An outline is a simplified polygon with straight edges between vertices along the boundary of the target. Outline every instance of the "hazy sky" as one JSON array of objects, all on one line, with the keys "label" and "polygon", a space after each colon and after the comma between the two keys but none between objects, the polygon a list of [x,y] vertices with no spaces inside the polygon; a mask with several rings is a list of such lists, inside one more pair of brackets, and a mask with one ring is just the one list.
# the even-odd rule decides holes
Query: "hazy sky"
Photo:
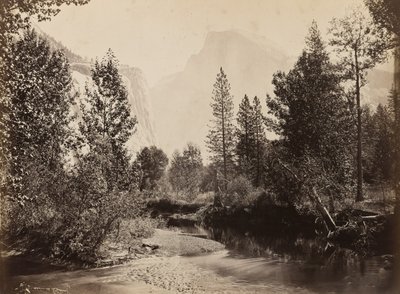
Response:
[{"label": "hazy sky", "polygon": [[142,68],[150,86],[163,77],[181,70],[190,56],[198,52],[202,46],[208,31],[239,30],[251,32],[267,38],[281,46],[291,55],[297,56],[304,46],[304,38],[313,18],[317,21],[323,34],[324,34],[331,18],[343,15],[348,7],[361,4],[363,0],[92,0],[88,5],[63,7],[61,13],[50,22],[40,23],[39,26],[46,32],[80,55],[92,58],[103,56],[108,48],[112,48],[119,60],[123,63]]}]

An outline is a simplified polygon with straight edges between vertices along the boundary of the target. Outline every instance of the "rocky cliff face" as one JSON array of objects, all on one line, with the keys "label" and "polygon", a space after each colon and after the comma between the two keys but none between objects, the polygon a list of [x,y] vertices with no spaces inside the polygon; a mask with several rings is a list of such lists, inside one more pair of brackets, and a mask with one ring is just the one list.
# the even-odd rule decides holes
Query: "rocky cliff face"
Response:
[{"label": "rocky cliff face", "polygon": [[[138,68],[125,65],[121,65],[119,70],[128,93],[128,98],[131,109],[131,115],[136,117],[138,122],[135,132],[129,140],[126,145],[131,154],[134,154],[143,147],[153,145],[157,145],[157,141],[154,126],[151,103],[149,96],[149,91],[147,83],[142,71]],[[51,48],[58,50],[63,50],[69,61],[75,90],[79,92],[76,102],[83,97],[85,85],[91,80],[91,63],[86,59],[73,52],[52,37],[43,32],[39,27],[35,26],[35,30],[49,41]],[[80,115],[79,103],[75,104],[71,110]]]}]

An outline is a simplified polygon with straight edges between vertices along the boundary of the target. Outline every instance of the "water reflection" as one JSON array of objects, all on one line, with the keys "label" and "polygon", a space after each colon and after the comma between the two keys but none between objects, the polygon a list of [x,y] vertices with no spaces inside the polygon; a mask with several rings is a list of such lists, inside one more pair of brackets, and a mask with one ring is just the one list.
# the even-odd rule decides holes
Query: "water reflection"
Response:
[{"label": "water reflection", "polygon": [[213,239],[226,245],[227,252],[209,256],[193,257],[192,261],[202,266],[216,271],[220,274],[233,277],[242,283],[274,283],[303,288],[320,293],[394,293],[391,289],[391,272],[388,257],[379,257],[365,258],[348,249],[336,247],[319,238],[309,238],[289,232],[278,232],[262,233],[236,229],[229,227],[212,227],[206,229],[198,228],[198,233],[192,229],[185,228],[184,231],[198,234],[202,233]]}]

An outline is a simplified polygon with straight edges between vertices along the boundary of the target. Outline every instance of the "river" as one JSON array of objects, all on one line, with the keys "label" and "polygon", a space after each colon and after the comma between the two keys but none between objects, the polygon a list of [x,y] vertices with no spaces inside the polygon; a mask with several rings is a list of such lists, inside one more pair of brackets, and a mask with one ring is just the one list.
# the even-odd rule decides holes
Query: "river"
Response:
[{"label": "river", "polygon": [[[15,293],[11,291],[22,281],[35,287],[46,288],[53,287],[65,290],[69,293],[173,293],[178,290],[184,292],[186,288],[171,288],[162,281],[163,274],[170,275],[172,265],[178,273],[177,264],[181,263],[186,265],[181,271],[188,272],[188,267],[199,268],[212,275],[221,279],[212,282],[225,281],[219,286],[207,287],[207,281],[202,281],[203,285],[200,289],[222,293],[365,293],[396,293],[390,289],[392,272],[390,256],[382,256],[363,258],[351,250],[331,246],[322,240],[284,232],[271,234],[254,232],[226,227],[204,228],[203,227],[180,227],[184,234],[189,234],[196,237],[213,239],[225,245],[225,250],[209,254],[202,254],[197,256],[167,257],[160,259],[151,259],[145,263],[139,260],[131,264],[97,269],[69,271],[62,267],[51,266],[38,262],[29,261],[21,256],[5,257],[4,262],[9,270],[7,275],[8,287],[5,293]],[[139,273],[134,278],[129,274],[134,266]],[[145,282],[141,281],[140,270],[151,273],[143,278]],[[187,293],[197,293],[195,288],[188,287]],[[50,293],[44,289],[31,292],[33,293]],[[179,282],[182,277],[176,274],[175,280]],[[171,290],[163,292],[163,288]]]}]

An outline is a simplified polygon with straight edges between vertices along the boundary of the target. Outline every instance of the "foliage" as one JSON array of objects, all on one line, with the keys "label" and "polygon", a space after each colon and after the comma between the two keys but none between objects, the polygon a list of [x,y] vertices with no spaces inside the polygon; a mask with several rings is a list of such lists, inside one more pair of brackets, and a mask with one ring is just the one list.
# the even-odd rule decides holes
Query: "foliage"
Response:
[{"label": "foliage", "polygon": [[72,174],[59,179],[57,194],[43,194],[42,197],[28,203],[23,207],[16,206],[9,212],[18,216],[11,219],[9,235],[15,240],[23,241],[25,247],[38,249],[57,258],[64,258],[87,262],[93,262],[101,244],[121,219],[138,216],[143,205],[140,199],[134,192],[113,190],[109,191],[107,184],[107,171],[112,165],[111,159],[112,148],[109,142],[99,139],[95,147],[86,154],[78,158],[78,162]]},{"label": "foliage", "polygon": [[30,20],[32,16],[36,16],[39,21],[49,20],[60,12],[60,7],[62,4],[71,5],[69,4],[80,5],[86,4],[91,0],[45,0],[41,1],[33,0],[28,1],[20,0],[4,0],[0,2],[0,32],[2,32],[0,35],[0,58],[4,58],[7,53],[8,44],[12,41],[12,37],[18,34],[20,30],[30,28]]},{"label": "foliage", "polygon": [[204,167],[202,173],[202,175],[200,183],[200,192],[207,192],[216,191],[218,190],[217,185],[217,179],[216,174],[217,176],[217,170],[215,164],[211,163],[210,164]]},{"label": "foliage", "polygon": [[174,191],[178,193],[183,193],[188,201],[193,201],[199,191],[200,184],[203,167],[202,159],[200,149],[196,146],[190,143],[185,147],[181,155],[179,152],[175,152],[171,161],[171,165],[168,172],[168,177]]},{"label": "foliage", "polygon": [[400,36],[400,2],[396,0],[364,0],[365,4],[369,9],[375,21],[383,27],[398,36]]},{"label": "foliage", "polygon": [[393,117],[388,108],[379,104],[375,112],[372,115],[369,109],[365,107],[363,110],[364,137],[369,139],[364,140],[364,159],[363,163],[364,167],[364,178],[366,182],[372,184],[389,183],[393,180],[394,162],[394,126]]},{"label": "foliage", "polygon": [[241,175],[239,175],[230,181],[227,186],[226,195],[223,199],[224,206],[225,205],[239,205],[248,204],[248,201],[247,197],[252,194],[251,193],[254,189],[252,185],[250,180],[249,180],[245,177]]},{"label": "foliage", "polygon": [[374,21],[360,9],[355,9],[341,19],[334,18],[331,22],[331,26],[329,30],[331,37],[330,43],[335,49],[339,55],[342,64],[346,73],[346,77],[350,79],[355,79],[357,74],[356,71],[358,67],[360,80],[365,84],[365,79],[366,71],[372,68],[377,64],[384,62],[387,59],[388,51],[394,47],[390,33],[386,30],[378,27]]},{"label": "foliage", "polygon": [[71,79],[68,62],[61,51],[51,51],[47,41],[36,34],[32,29],[24,32],[23,37],[12,45],[8,67],[14,69],[7,74],[7,90],[10,103],[9,108],[8,132],[7,136],[9,152],[8,165],[8,181],[4,188],[8,188],[7,194],[22,204],[24,200],[38,197],[47,190],[56,189],[53,183],[57,183],[57,178],[62,171],[65,152],[70,145],[73,133],[69,126],[72,118],[68,113],[73,100],[71,93]]},{"label": "foliage", "polygon": [[356,94],[349,100],[351,110],[356,105],[357,115],[357,119],[356,123],[357,129],[357,190],[356,201],[363,200],[363,192],[362,187],[363,183],[362,168],[362,122],[361,97],[360,90],[362,86],[366,84],[366,73],[377,64],[381,63],[387,59],[388,50],[393,48],[392,36],[387,30],[380,27],[369,18],[359,9],[353,11],[341,19],[332,19],[330,31],[332,37],[330,42],[338,53],[343,71],[343,78],[354,82],[354,87],[351,91]]},{"label": "foliage", "polygon": [[238,167],[239,171],[251,179],[254,185],[258,187],[262,182],[264,172],[263,167],[263,156],[265,152],[265,146],[266,140],[264,128],[264,116],[262,113],[260,101],[257,97],[254,97],[253,104],[251,104],[246,94],[239,106],[237,118],[238,125],[237,132],[237,141],[238,141],[236,149],[238,161]]},{"label": "foliage", "polygon": [[[80,129],[90,144],[92,140],[92,136],[100,135],[104,137],[108,137],[114,146],[120,148],[125,143],[133,133],[133,129],[137,122],[135,118],[131,118],[128,100],[128,94],[126,88],[123,84],[122,79],[118,71],[118,62],[110,48],[101,62],[96,61],[92,70],[93,90],[87,84],[85,90],[85,103],[81,103],[81,108],[83,115],[83,121],[80,125]],[[89,110],[87,106],[90,106]]]},{"label": "foliage", "polygon": [[100,63],[96,61],[92,70],[93,89],[88,85],[86,85],[85,92],[85,99],[80,105],[82,113],[82,121],[79,122],[79,128],[89,148],[92,148],[99,136],[109,141],[112,147],[112,159],[113,165],[107,173],[107,181],[110,192],[115,186],[121,189],[126,189],[129,185],[129,176],[130,172],[129,168],[129,159],[126,149],[124,145],[132,134],[135,126],[137,122],[135,117],[131,118],[127,91],[118,70],[118,62],[110,49]]},{"label": "foliage", "polygon": [[253,114],[252,116],[254,132],[253,130],[254,138],[254,143],[252,155],[252,177],[253,183],[257,188],[261,185],[264,174],[263,164],[262,163],[264,158],[266,138],[264,129],[264,125],[265,119],[262,113],[260,101],[256,96],[253,100]]},{"label": "foliage", "polygon": [[[74,98],[71,94],[71,79],[68,62],[60,50],[51,50],[46,40],[30,30],[11,46],[11,52],[8,67],[14,69],[7,74],[7,93],[10,100],[8,118],[10,127],[7,131],[10,157],[8,159],[8,194],[13,201],[2,198],[2,219],[8,219],[7,223],[1,223],[1,229],[7,232],[7,238],[27,249],[33,248],[37,251],[58,258],[66,258],[89,262],[94,261],[99,246],[121,218],[134,217],[138,215],[142,206],[139,197],[133,192],[136,187],[133,180],[137,173],[135,166],[130,166],[123,145],[132,123],[121,124],[100,134],[95,127],[85,133],[90,149],[84,154],[76,152],[75,164],[69,172],[64,167],[68,150],[80,147],[70,126],[73,119],[70,115],[70,109]],[[116,69],[108,64],[111,74],[107,70],[101,71],[101,64],[97,64],[97,77],[101,82],[97,92],[109,96],[115,91],[126,100],[126,96]],[[95,113],[93,108],[84,113],[86,126],[98,126]],[[114,103],[113,108],[120,113],[125,114],[118,106]],[[118,116],[114,116],[111,124],[118,122]],[[122,101],[119,105],[127,107],[126,102]],[[110,86],[110,91],[105,90],[104,85]],[[116,83],[106,83],[108,78]],[[107,79],[98,78],[102,73]],[[118,127],[126,129],[118,133]],[[124,121],[130,120],[123,116]],[[94,116],[89,118],[89,113]]]},{"label": "foliage", "polygon": [[162,227],[165,223],[160,219],[153,218],[147,217],[135,217],[137,218],[124,219],[119,223],[115,232],[114,240],[119,243],[129,247],[135,242],[139,239],[143,238],[147,238],[151,236],[154,232],[156,228]]},{"label": "foliage", "polygon": [[237,121],[238,127],[236,132],[238,144],[237,142],[236,150],[238,162],[238,168],[241,173],[246,174],[250,174],[251,162],[251,157],[252,153],[251,150],[254,140],[252,116],[253,114],[253,108],[247,95],[246,94],[239,105],[239,110],[237,116]]},{"label": "foliage", "polygon": [[141,172],[141,176],[140,183],[139,187],[140,191],[147,190],[154,190],[157,186],[157,181],[160,180],[163,175],[168,164],[168,158],[166,154],[160,149],[155,146],[145,147],[137,154],[136,163],[140,168]]},{"label": "foliage", "polygon": [[233,116],[233,104],[232,97],[230,93],[230,86],[225,73],[221,67],[214,84],[213,94],[211,106],[214,118],[207,137],[207,145],[211,155],[210,159],[214,163],[218,173],[222,173],[222,186],[223,190],[226,190],[228,180],[230,179],[233,173],[235,150]]},{"label": "foliage", "polygon": [[[273,79],[275,97],[267,96],[267,105],[272,116],[267,121],[267,126],[272,130],[282,136],[282,143],[275,146],[276,150],[267,155],[266,163],[269,169],[268,176],[274,178],[269,183],[282,199],[289,203],[296,193],[301,195],[298,185],[287,177],[282,175],[286,173],[281,167],[274,168],[276,161],[280,160],[295,169],[303,172],[309,168],[323,172],[323,176],[330,179],[330,189],[335,184],[350,188],[352,174],[351,167],[351,155],[349,151],[351,145],[352,121],[343,94],[343,90],[340,84],[340,76],[335,67],[330,61],[316,24],[313,23],[306,41],[307,46],[293,68],[289,73],[277,72]],[[323,188],[323,183],[315,182],[317,186]],[[311,167],[309,161],[310,157],[314,163]],[[338,193],[335,197],[341,197]]]}]

